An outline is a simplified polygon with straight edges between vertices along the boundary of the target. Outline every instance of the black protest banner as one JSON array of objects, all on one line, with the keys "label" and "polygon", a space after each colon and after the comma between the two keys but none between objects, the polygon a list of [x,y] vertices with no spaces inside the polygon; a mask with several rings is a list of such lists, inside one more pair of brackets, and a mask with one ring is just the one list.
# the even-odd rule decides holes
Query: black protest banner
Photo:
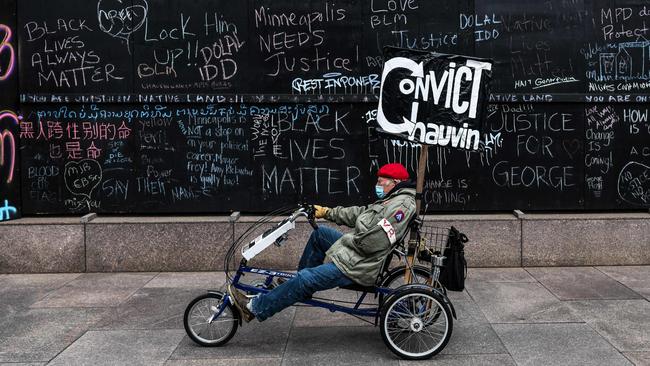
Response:
[{"label": "black protest banner", "polygon": [[488,85],[491,75],[492,63],[488,60],[458,55],[443,54],[414,50],[386,47],[384,51],[384,66],[381,82],[380,100],[377,115],[379,130],[417,143],[471,150],[477,150],[479,146],[482,112],[487,103]]}]

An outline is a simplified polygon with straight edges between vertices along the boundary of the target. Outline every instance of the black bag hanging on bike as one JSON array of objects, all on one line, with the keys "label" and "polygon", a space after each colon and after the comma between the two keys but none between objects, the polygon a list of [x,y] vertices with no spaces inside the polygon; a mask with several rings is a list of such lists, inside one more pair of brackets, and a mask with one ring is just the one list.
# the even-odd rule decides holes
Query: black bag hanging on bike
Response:
[{"label": "black bag hanging on bike", "polygon": [[448,247],[443,254],[446,257],[444,261],[444,266],[442,267],[439,280],[446,289],[452,291],[463,291],[467,272],[467,263],[464,254],[464,244],[469,240],[465,234],[459,232],[456,228],[452,226],[449,233],[448,243]]}]

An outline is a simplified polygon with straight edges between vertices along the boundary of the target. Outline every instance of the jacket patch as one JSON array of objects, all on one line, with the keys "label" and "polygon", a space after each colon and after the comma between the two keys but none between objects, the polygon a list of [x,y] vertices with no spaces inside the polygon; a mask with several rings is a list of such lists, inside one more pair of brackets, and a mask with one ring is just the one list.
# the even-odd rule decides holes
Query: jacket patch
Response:
[{"label": "jacket patch", "polygon": [[394,217],[395,219],[398,223],[402,221],[404,217],[404,214],[402,210],[398,210],[395,214]]},{"label": "jacket patch", "polygon": [[384,230],[391,244],[394,244],[396,241],[396,231],[388,220],[384,218],[376,225],[380,226]]}]

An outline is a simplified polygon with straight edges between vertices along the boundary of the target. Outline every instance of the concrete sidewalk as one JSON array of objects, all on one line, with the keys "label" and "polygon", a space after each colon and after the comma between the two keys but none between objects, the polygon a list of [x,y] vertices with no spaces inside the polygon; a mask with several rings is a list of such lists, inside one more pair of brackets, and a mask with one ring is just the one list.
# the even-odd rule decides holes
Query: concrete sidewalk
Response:
[{"label": "concrete sidewalk", "polygon": [[[185,308],[192,298],[210,288],[219,288],[225,279],[222,273],[203,272],[199,273],[107,273],[0,275],[0,365],[21,363],[32,365],[289,365],[320,364],[332,365],[353,364],[394,365],[411,363],[398,360],[384,345],[378,328],[351,317],[313,308],[291,307],[263,323],[255,321],[242,327],[229,343],[220,348],[202,348],[191,342],[183,330],[182,317]],[[470,269],[466,292],[449,294],[458,314],[451,340],[442,353],[423,364],[465,365],[650,365],[650,266],[590,267]],[[355,298],[355,292],[332,290],[325,295],[343,299]]]}]

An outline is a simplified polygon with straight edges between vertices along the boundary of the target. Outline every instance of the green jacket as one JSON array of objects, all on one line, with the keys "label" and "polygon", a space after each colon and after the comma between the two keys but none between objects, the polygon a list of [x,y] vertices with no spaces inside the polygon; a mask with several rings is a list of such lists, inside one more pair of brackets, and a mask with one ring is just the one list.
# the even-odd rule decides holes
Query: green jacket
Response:
[{"label": "green jacket", "polygon": [[388,196],[367,206],[336,207],[329,210],[325,216],[325,218],[340,225],[345,225],[355,229],[353,233],[345,234],[333,244],[326,254],[332,261],[345,275],[358,284],[369,286],[375,284],[383,263],[388,254],[393,243],[402,239],[408,228],[408,223],[416,213],[415,188],[400,188]]}]

